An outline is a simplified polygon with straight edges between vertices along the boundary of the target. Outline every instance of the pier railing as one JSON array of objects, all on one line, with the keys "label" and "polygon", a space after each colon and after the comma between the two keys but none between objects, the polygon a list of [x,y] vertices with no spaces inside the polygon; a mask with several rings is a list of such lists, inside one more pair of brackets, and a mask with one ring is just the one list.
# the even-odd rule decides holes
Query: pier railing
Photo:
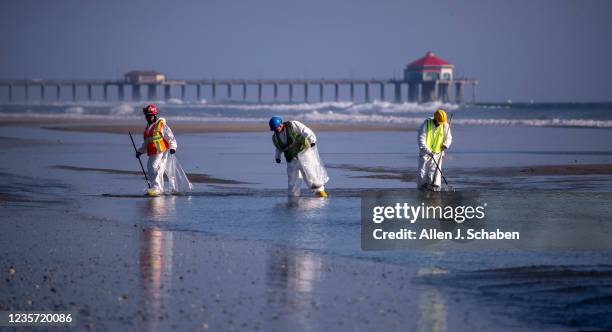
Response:
[{"label": "pier railing", "polygon": [[[31,101],[64,100],[68,89],[69,99],[73,101],[82,100],[107,100],[156,101],[162,97],[166,100],[173,99],[187,100],[187,90],[195,90],[195,97],[198,101],[203,99],[205,95],[213,101],[223,99],[228,101],[241,99],[245,101],[249,99],[249,87],[254,87],[256,91],[255,97],[258,102],[271,101],[277,102],[281,100],[292,102],[298,101],[298,89],[303,102],[324,101],[339,101],[343,100],[356,101],[358,92],[364,103],[374,100],[401,102],[426,102],[435,101],[463,103],[465,86],[469,85],[472,89],[472,102],[475,102],[475,91],[478,81],[470,78],[458,78],[451,80],[442,80],[423,82],[415,82],[393,79],[236,79],[166,80],[154,83],[136,83],[125,80],[53,80],[39,79],[17,80],[0,80],[0,92],[3,88],[5,99],[10,103],[21,100],[27,102]],[[264,91],[269,88],[268,98],[264,98]],[[281,94],[281,87],[287,93]],[[143,89],[146,93],[146,98],[143,98]],[[389,94],[393,99],[388,100]],[[78,92],[84,90],[84,94]]]}]

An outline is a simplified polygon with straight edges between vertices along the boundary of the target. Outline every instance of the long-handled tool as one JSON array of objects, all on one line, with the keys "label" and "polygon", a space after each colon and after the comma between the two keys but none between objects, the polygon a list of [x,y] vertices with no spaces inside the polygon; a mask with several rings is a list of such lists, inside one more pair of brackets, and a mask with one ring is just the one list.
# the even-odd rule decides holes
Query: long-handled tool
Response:
[{"label": "long-handled tool", "polygon": [[[144,169],[141,159],[138,156],[138,160],[142,171],[149,189],[153,188],[152,187],[147,175]],[[129,132],[129,135],[134,149],[137,154],[138,152],[135,143],[132,136],[131,132]]]},{"label": "long-handled tool", "polygon": [[[448,183],[448,182],[445,177],[442,173],[438,163],[435,159],[435,157],[433,153],[431,153],[430,156],[436,166],[437,171],[438,173],[439,172],[442,177],[447,188],[447,189],[451,189],[451,188]],[[434,176],[434,182],[433,180],[434,184],[437,176],[437,173]],[[440,157],[440,161],[442,158],[442,154]]]},{"label": "long-handled tool", "polygon": [[[431,153],[430,156],[436,166],[437,171],[434,175],[434,180],[433,182],[435,183],[437,175],[438,171],[439,172],[443,179],[447,189],[448,190],[454,191],[454,188],[450,187],[450,186],[447,181],[440,168],[438,163],[435,159],[435,157],[433,153]],[[453,114],[451,114],[448,124],[450,129],[450,124],[452,120]],[[442,160],[443,156],[444,155],[440,154],[440,161]],[[446,131],[445,136],[447,133]]]}]

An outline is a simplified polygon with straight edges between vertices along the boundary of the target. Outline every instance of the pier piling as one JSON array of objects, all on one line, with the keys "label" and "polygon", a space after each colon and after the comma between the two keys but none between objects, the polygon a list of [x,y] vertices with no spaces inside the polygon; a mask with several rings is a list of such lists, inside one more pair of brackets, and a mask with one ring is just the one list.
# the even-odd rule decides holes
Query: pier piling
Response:
[{"label": "pier piling", "polygon": [[258,101],[260,102],[262,101],[263,87],[262,83],[260,83],[262,82],[258,83]]},{"label": "pier piling", "polygon": [[338,83],[334,83],[334,93],[335,99],[334,99],[337,103],[339,100],[339,85]]},{"label": "pier piling", "polygon": [[118,89],[117,93],[118,95],[118,99],[119,101],[123,101],[125,98],[125,91],[124,84],[118,84]]},{"label": "pier piling", "polygon": [[148,84],[147,87],[147,96],[148,100],[156,100],[157,98],[157,85],[155,84]]},{"label": "pier piling", "polygon": [[394,82],[394,101],[397,103],[401,103],[402,99],[401,92],[401,83],[396,82],[395,84]]},{"label": "pier piling", "polygon": [[319,85],[319,102],[323,102],[324,98],[324,86],[321,82]]}]

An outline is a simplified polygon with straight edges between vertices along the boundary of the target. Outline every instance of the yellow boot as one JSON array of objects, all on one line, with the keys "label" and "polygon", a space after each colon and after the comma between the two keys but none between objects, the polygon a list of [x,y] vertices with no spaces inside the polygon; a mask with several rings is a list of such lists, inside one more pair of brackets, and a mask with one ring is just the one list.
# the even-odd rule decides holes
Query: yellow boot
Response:
[{"label": "yellow boot", "polygon": [[156,197],[160,196],[159,192],[157,190],[153,189],[149,189],[148,191],[147,189],[146,196],[154,197]]}]

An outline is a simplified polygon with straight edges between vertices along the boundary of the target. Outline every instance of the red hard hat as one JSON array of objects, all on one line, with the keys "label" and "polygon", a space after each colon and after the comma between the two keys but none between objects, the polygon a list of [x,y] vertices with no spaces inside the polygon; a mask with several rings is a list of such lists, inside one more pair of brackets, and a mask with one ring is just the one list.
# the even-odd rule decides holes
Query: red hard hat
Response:
[{"label": "red hard hat", "polygon": [[157,115],[158,113],[157,108],[155,105],[149,104],[143,108],[143,113],[146,115]]}]

